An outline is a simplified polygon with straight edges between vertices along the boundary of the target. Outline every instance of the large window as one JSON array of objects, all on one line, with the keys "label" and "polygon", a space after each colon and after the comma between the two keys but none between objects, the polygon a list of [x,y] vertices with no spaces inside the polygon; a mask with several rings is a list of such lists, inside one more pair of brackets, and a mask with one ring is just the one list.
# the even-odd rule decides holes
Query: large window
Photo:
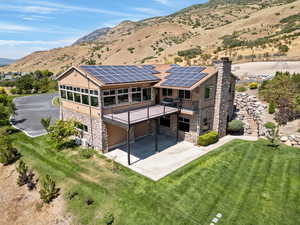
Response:
[{"label": "large window", "polygon": [[191,99],[191,92],[188,90],[179,90],[179,98],[182,99],[187,99],[187,100]]},{"label": "large window", "polygon": [[75,102],[80,103],[81,103],[81,94],[75,92],[74,95]]},{"label": "large window", "polygon": [[163,89],[163,96],[167,97],[171,97],[173,94],[173,90],[171,89]]},{"label": "large window", "polygon": [[87,95],[82,95],[82,103],[86,105],[89,105],[89,96]]},{"label": "large window", "polygon": [[100,106],[99,105],[99,102],[98,97],[94,96],[91,96],[91,106],[96,107]]},{"label": "large window", "polygon": [[151,100],[151,88],[144,88],[143,91],[143,99],[144,101],[148,101]]},{"label": "large window", "polygon": [[60,92],[61,94],[61,98],[66,99],[66,91],[65,90],[61,90]]},{"label": "large window", "polygon": [[74,98],[73,93],[73,92],[68,91],[67,94],[67,98],[68,100],[73,101]]},{"label": "large window", "polygon": [[132,88],[132,102],[140,102],[142,101],[141,88]]},{"label": "large window", "polygon": [[118,104],[128,103],[129,102],[129,98],[128,89],[118,89]]},{"label": "large window", "polygon": [[105,90],[103,93],[104,98],[103,96],[104,107],[105,106],[111,106],[116,104],[116,91],[114,90]]},{"label": "large window", "polygon": [[206,86],[205,89],[204,98],[207,99],[211,99],[212,98],[212,94],[213,88],[212,86]]},{"label": "large window", "polygon": [[180,131],[189,132],[190,130],[190,119],[188,119],[183,117],[179,117],[179,121],[178,126],[179,124],[179,129]]},{"label": "large window", "polygon": [[167,127],[170,127],[171,124],[170,119],[170,115],[166,115],[168,116],[161,117],[160,120],[160,125]]}]

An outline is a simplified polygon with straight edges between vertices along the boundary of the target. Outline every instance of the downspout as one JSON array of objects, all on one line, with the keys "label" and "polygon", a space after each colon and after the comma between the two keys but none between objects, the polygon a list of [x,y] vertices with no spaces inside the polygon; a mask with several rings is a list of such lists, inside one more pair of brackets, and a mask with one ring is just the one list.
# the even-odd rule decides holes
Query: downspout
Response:
[{"label": "downspout", "polygon": [[89,112],[90,122],[91,132],[92,146],[94,149],[94,145],[93,130],[92,115],[91,103],[90,88],[90,80],[87,76],[88,82],[88,88],[89,104]]}]

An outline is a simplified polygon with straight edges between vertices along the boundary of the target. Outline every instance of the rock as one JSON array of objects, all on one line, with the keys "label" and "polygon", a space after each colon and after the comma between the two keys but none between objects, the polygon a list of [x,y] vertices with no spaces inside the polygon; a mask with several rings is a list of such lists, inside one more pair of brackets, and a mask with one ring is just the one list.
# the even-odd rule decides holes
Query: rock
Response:
[{"label": "rock", "polygon": [[280,139],[281,142],[287,142],[288,141],[288,137],[284,136],[283,135]]}]

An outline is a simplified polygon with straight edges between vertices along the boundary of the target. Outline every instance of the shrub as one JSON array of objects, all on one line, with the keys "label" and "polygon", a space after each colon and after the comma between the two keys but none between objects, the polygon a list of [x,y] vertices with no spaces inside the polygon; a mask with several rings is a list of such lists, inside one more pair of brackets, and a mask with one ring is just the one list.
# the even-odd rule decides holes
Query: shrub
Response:
[{"label": "shrub", "polygon": [[94,154],[94,151],[91,149],[81,149],[79,153],[82,158],[87,159],[91,158]]},{"label": "shrub", "polygon": [[[13,163],[20,158],[20,155],[16,148],[13,148],[12,144],[8,137],[3,135],[0,138],[0,163],[1,163],[5,165],[9,165],[9,164]],[[7,135],[9,134],[4,134]]]},{"label": "shrub", "polygon": [[17,94],[17,89],[16,88],[12,88],[10,91],[10,93],[14,95]]},{"label": "shrub", "polygon": [[253,82],[249,84],[249,88],[252,89],[257,89],[258,87],[258,83],[257,82]]},{"label": "shrub", "polygon": [[213,131],[210,132],[199,137],[199,138],[198,142],[200,146],[207,146],[215,143],[218,142],[219,138],[219,136],[217,132]]},{"label": "shrub", "polygon": [[16,170],[19,174],[19,175],[17,179],[17,183],[19,186],[23,186],[23,185],[27,184],[27,176],[28,168],[26,164],[25,165],[24,161],[20,160],[20,161],[17,167],[16,166]]},{"label": "shrub", "polygon": [[47,132],[49,131],[49,129],[51,122],[51,115],[50,117],[44,118],[42,118],[40,122],[41,122],[42,125]]},{"label": "shrub", "polygon": [[297,132],[300,133],[300,128],[299,129],[298,127]]},{"label": "shrub", "polygon": [[243,92],[247,91],[247,88],[243,86],[238,86],[237,89],[238,92]]},{"label": "shrub", "polygon": [[59,195],[59,188],[56,188],[56,184],[54,180],[48,175],[46,175],[41,181],[41,187],[40,192],[39,190],[41,200],[45,203],[49,203]]},{"label": "shrub", "polygon": [[279,145],[279,137],[278,132],[279,134],[279,128],[275,123],[271,122],[268,122],[264,124],[264,127],[269,130],[268,131],[266,135],[267,138],[270,142],[270,146],[277,148]]},{"label": "shrub", "polygon": [[115,219],[113,213],[106,213],[104,217],[103,221],[105,225],[112,225],[113,224]]},{"label": "shrub", "polygon": [[244,123],[242,121],[238,120],[232,120],[232,121],[228,123],[228,131],[232,133],[235,133],[242,132],[244,128]]},{"label": "shrub", "polygon": [[269,114],[274,114],[275,112],[275,105],[272,101],[269,105],[268,110]]}]

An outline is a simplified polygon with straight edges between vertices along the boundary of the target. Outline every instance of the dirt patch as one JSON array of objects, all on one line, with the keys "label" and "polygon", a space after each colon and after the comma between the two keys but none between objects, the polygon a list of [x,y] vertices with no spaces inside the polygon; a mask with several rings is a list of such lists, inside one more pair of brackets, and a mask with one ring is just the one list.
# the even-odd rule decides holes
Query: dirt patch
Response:
[{"label": "dirt patch", "polygon": [[10,166],[0,166],[0,216],[0,224],[11,225],[67,225],[72,224],[71,221],[72,219],[70,215],[65,212],[65,204],[61,195],[50,204],[51,205],[42,204],[39,198],[39,194],[37,190],[34,190],[30,192],[28,191],[27,187],[20,187],[16,184],[17,174],[15,170],[15,166],[14,165]]}]

